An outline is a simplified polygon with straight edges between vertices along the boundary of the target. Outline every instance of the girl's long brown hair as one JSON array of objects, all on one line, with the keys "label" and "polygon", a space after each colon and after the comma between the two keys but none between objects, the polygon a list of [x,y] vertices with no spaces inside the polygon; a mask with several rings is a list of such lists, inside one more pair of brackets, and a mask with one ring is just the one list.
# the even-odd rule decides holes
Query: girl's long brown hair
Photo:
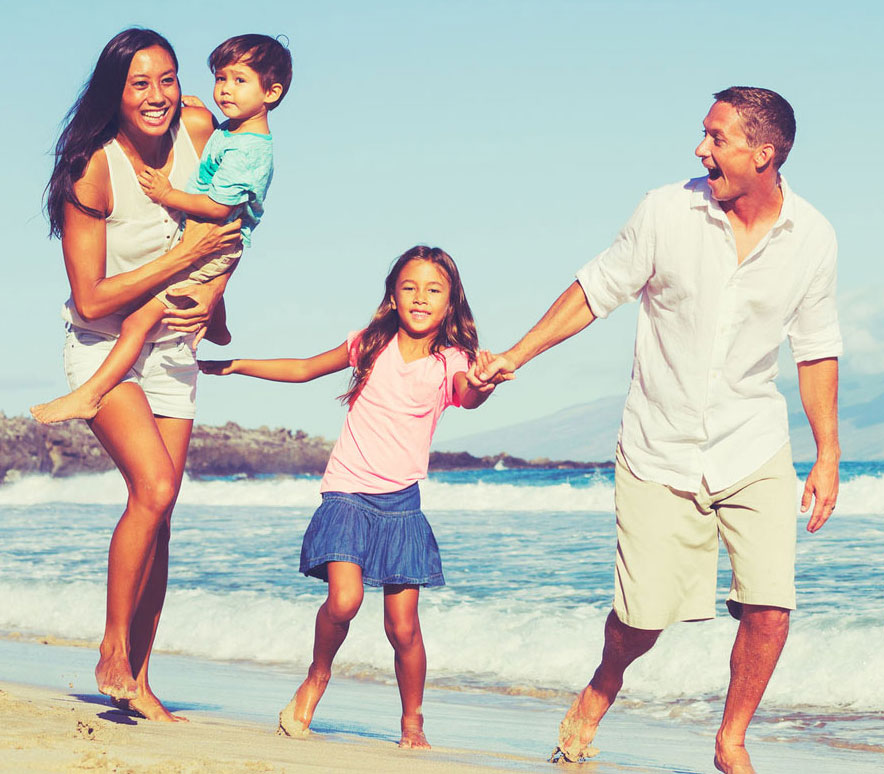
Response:
[{"label": "girl's long brown hair", "polygon": [[413,260],[429,261],[439,268],[449,279],[450,291],[448,311],[430,346],[430,353],[439,358],[441,350],[447,347],[455,347],[464,351],[472,364],[478,348],[478,338],[472,313],[466,298],[458,270],[452,258],[440,248],[418,245],[403,253],[395,262],[386,278],[383,298],[359,342],[349,388],[341,397],[341,402],[350,405],[355,401],[369,376],[376,358],[397,332],[399,325],[399,317],[391,302],[399,275],[406,264]]}]

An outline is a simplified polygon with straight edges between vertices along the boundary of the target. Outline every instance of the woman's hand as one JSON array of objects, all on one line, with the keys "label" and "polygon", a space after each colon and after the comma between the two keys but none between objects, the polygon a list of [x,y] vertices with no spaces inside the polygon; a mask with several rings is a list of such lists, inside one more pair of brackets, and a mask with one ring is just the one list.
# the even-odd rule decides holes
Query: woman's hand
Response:
[{"label": "woman's hand", "polygon": [[201,372],[206,374],[223,376],[235,373],[233,365],[234,360],[198,360],[197,363]]},{"label": "woman's hand", "polygon": [[181,307],[167,309],[163,322],[172,330],[183,333],[195,333],[193,345],[194,349],[203,338],[215,307],[222,297],[229,273],[206,283],[168,290],[167,295],[180,299]]},{"label": "woman's hand", "polygon": [[237,219],[221,226],[215,224],[188,219],[179,245],[196,258],[200,258],[222,250],[232,250],[239,246],[241,242],[240,230],[241,226],[241,220]]}]

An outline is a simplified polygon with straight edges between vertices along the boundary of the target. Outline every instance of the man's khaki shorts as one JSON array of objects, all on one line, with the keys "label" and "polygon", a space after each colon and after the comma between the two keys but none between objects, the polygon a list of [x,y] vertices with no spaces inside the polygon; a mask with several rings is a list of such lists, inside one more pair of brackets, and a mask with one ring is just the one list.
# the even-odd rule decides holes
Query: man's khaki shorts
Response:
[{"label": "man's khaki shorts", "polygon": [[617,547],[614,610],[620,620],[630,627],[657,631],[674,622],[714,618],[719,534],[727,548],[733,573],[727,605],[733,616],[739,618],[743,603],[795,609],[794,569],[797,509],[797,479],[792,463],[790,447],[788,443],[754,473],[722,491],[710,493],[704,483],[699,493],[685,493],[661,484],[640,480],[632,473],[618,447],[615,470],[615,501],[618,543]]}]

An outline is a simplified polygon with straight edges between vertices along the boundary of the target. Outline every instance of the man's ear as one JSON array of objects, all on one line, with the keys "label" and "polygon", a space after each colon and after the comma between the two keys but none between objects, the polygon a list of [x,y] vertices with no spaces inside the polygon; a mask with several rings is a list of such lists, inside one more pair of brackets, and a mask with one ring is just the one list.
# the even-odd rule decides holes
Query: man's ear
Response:
[{"label": "man's ear", "polygon": [[753,157],[756,168],[760,170],[765,167],[773,161],[776,155],[775,147],[769,143],[765,143],[753,150]]}]

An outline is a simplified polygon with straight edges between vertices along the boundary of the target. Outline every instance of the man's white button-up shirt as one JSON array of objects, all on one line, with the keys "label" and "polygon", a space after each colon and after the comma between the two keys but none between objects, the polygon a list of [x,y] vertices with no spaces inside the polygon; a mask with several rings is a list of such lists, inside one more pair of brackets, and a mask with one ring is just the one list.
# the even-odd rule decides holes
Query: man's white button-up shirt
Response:
[{"label": "man's white button-up shirt", "polygon": [[783,202],[779,218],[771,230],[739,265],[732,227],[703,177],[657,189],[648,194],[611,246],[576,273],[593,314],[602,319],[626,300],[640,299],[632,379],[619,434],[624,457],[636,476],[688,492],[698,492],[704,476],[710,491],[720,491],[756,470],[788,441],[787,406],[775,386],[779,345],[788,337],[796,363],[839,356],[842,350],[835,300],[837,246],[834,231],[825,218],[781,180]]}]

